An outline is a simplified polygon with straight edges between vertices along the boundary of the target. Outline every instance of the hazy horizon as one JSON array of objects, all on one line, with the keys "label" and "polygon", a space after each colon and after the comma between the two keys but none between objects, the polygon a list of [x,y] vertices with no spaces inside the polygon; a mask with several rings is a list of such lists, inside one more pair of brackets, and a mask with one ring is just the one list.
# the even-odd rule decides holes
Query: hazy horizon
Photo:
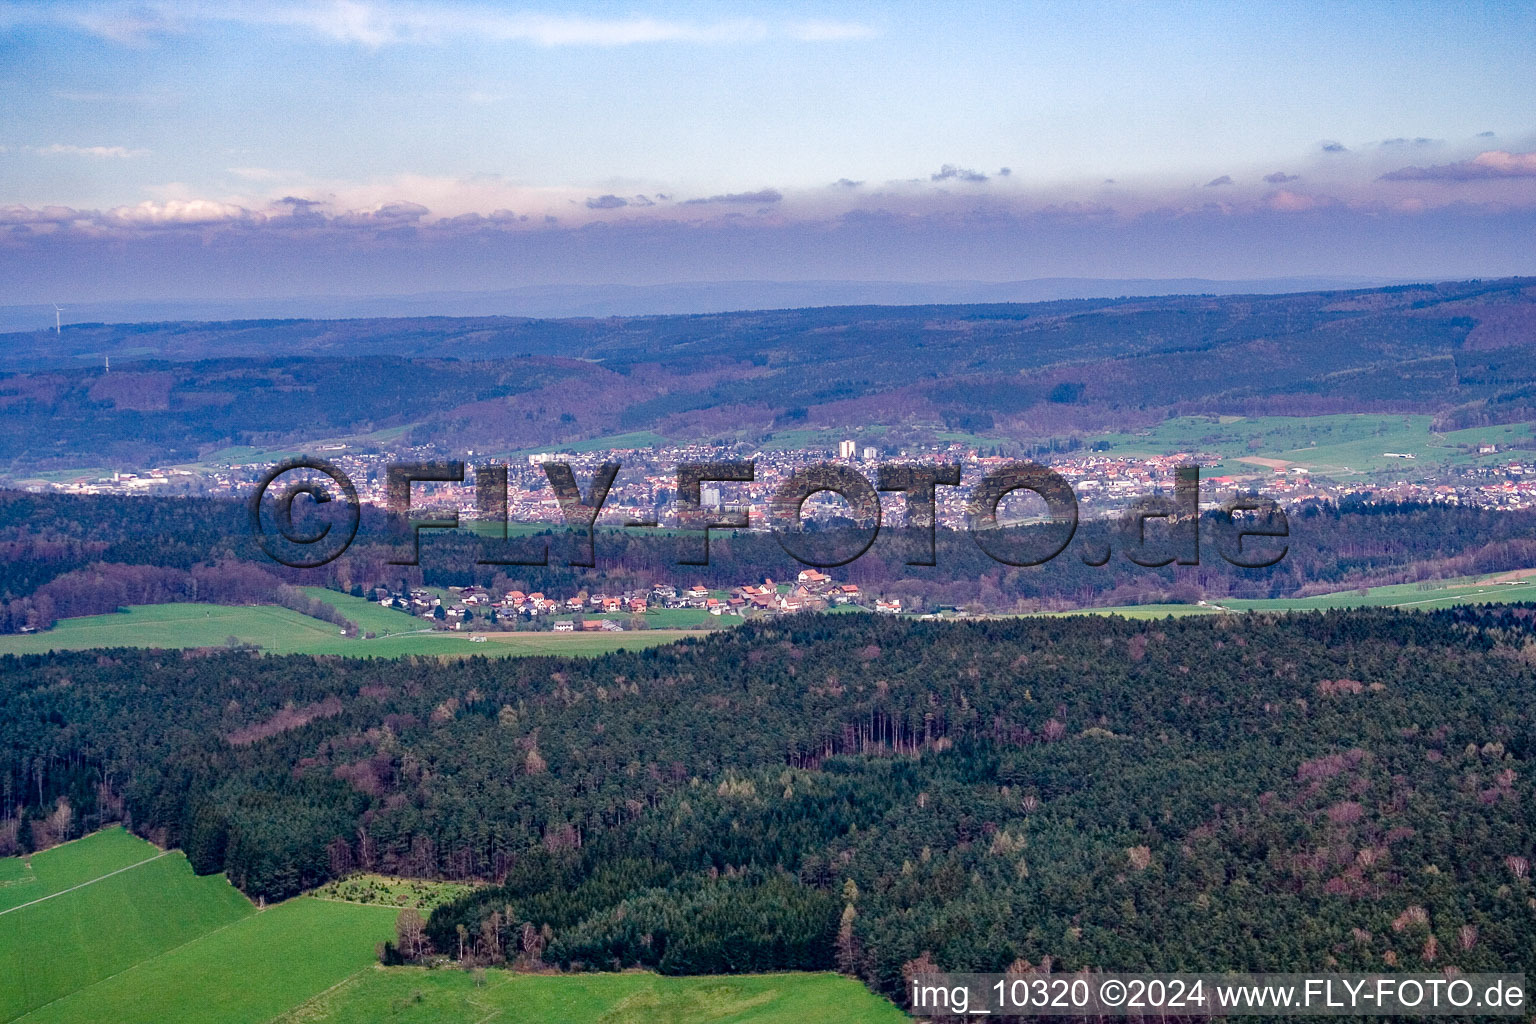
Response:
[{"label": "hazy horizon", "polygon": [[1528,73],[1536,7],[1496,3],[1462,6],[1282,3],[1199,10],[1176,4],[969,4],[960,12],[909,4],[648,3],[636,8],[563,4],[518,10],[456,0],[339,2],[49,4],[0,2],[0,70],[8,122],[0,137],[0,293],[8,304],[499,290],[525,286],[760,280],[965,280],[1340,277],[1441,280],[1531,273],[1536,211],[1536,79]]},{"label": "hazy horizon", "polygon": [[1441,282],[1430,280],[1323,277],[1224,280],[1198,278],[1130,279],[1088,278],[1042,278],[1014,281],[881,281],[825,280],[789,281],[683,281],[652,285],[597,284],[530,286],[497,290],[344,295],[304,295],[189,299],[85,300],[56,310],[54,303],[0,305],[0,333],[53,329],[55,325],[256,319],[346,319],[388,317],[461,317],[506,316],[542,318],[625,317],[699,314],[838,306],[899,306],[1004,303],[1022,304],[1060,300],[1189,295],[1266,295]]}]

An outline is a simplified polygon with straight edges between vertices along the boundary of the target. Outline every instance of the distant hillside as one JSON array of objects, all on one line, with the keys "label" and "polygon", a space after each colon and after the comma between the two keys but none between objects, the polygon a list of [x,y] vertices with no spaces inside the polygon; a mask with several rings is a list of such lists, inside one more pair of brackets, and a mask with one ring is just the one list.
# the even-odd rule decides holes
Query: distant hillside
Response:
[{"label": "distant hillside", "polygon": [[411,442],[512,450],[645,430],[676,439],[758,439],[775,430],[888,424],[1027,438],[1144,425],[1174,413],[1303,414],[1364,411],[1429,412],[1455,427],[1531,419],[1536,405],[1536,281],[1510,280],[1272,296],[1193,296],[998,304],[840,307],[681,316],[554,320],[499,317],[98,325],[0,336],[0,411],[0,458],[27,467],[94,460],[184,460],[226,444],[277,444],[409,425]]},{"label": "distant hillside", "polygon": [[[651,285],[531,285],[492,291],[429,292],[400,295],[346,296],[313,295],[272,298],[71,302],[63,314],[66,325],[96,321],[111,323],[240,320],[270,318],[476,317],[491,316],[554,317],[628,316],[711,313],[748,309],[785,309],[824,306],[999,302],[1037,302],[1065,299],[1192,294],[1266,294],[1385,286],[1399,281],[1329,277],[1294,277],[1244,280],[1049,278],[1001,282],[967,281],[704,281]],[[0,307],[0,332],[30,331],[54,322],[54,308],[48,304]]]},{"label": "distant hillside", "polygon": [[[510,567],[476,563],[484,554],[472,532],[437,531],[423,538],[420,567],[389,566],[397,547],[381,513],[366,508],[355,545],[321,569],[286,569],[255,547],[239,501],[156,497],[37,495],[0,489],[0,635],[36,626],[42,632],[4,639],[0,652],[109,645],[125,634],[170,646],[222,644],[231,633],[266,648],[356,655],[359,642],[335,634],[348,621],[380,637],[366,643],[366,654],[385,656],[422,652],[417,642],[393,636],[409,618],[343,593],[408,580],[411,586],[478,586],[561,596],[646,590],[659,580],[724,590],[748,581],[791,579],[802,569],[766,531],[718,537],[711,544],[711,565],[678,567],[678,560],[696,538],[617,528],[597,532],[594,568],[572,567],[558,554],[564,539],[553,536],[551,565]],[[1146,568],[1119,558],[1094,568],[1073,557],[1056,558],[1044,571],[1010,568],[991,560],[965,531],[937,530],[934,567],[908,565],[911,539],[888,529],[862,558],[834,570],[838,580],[856,584],[868,595],[899,598],[909,612],[975,604],[993,611],[1062,610],[1085,606],[1295,599],[1342,590],[1529,569],[1536,561],[1536,512],[1348,500],[1335,507],[1310,507],[1290,516],[1287,555],[1268,569],[1237,569],[1213,554],[1213,524],[1208,519],[1201,566]],[[666,631],[654,628],[645,634],[574,635],[520,634],[519,653],[589,653],[654,640]],[[118,607],[202,601],[227,606],[281,603],[299,615],[273,609],[220,626],[212,618],[180,623],[174,611],[115,616]],[[1077,536],[1115,543],[1105,522],[1084,522]],[[332,589],[285,596],[280,582]],[[470,646],[462,639],[438,638],[450,648]],[[56,633],[47,627],[69,617],[76,620]],[[329,614],[304,594],[335,604]],[[1021,545],[1039,544],[1025,530],[1018,535]]]}]

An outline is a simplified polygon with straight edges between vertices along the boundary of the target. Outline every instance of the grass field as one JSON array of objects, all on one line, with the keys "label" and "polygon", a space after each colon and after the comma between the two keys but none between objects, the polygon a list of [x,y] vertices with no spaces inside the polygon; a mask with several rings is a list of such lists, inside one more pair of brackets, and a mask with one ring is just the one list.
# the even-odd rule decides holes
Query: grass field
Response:
[{"label": "grass field", "polygon": [[88,482],[110,477],[113,470],[103,467],[84,467],[75,469],[52,471],[39,471],[16,480],[17,484],[26,485],[37,483],[48,484],[67,484]]},{"label": "grass field", "polygon": [[338,443],[354,446],[366,446],[386,443],[396,439],[417,425],[413,423],[366,433],[327,438],[312,439],[303,445],[303,450],[284,448],[271,449],[248,446],[232,446],[210,452],[192,463],[182,464],[182,469],[207,469],[221,465],[243,465],[279,462],[300,455],[333,454],[321,450],[323,446]]},{"label": "grass field", "polygon": [[[1182,417],[1166,420],[1148,432],[1135,434],[1110,434],[1088,439],[1093,444],[1107,446],[1106,454],[1128,457],[1164,455],[1185,451],[1214,453],[1222,457],[1218,466],[1205,468],[1203,476],[1265,474],[1273,471],[1269,465],[1242,460],[1257,459],[1297,466],[1330,477],[1347,478],[1378,474],[1388,476],[1421,475],[1429,466],[1445,463],[1463,464],[1509,457],[1508,453],[1478,456],[1475,447],[1482,443],[1507,444],[1532,438],[1532,424],[1524,423],[1475,428],[1442,434],[1431,431],[1431,416],[1360,414],[1305,417]],[[1387,452],[1415,455],[1413,460],[1389,458]]]},{"label": "grass field", "polygon": [[230,635],[271,653],[308,653],[342,640],[335,626],[277,606],[231,606],[200,604],[137,605],[116,613],[60,620],[52,629],[35,634],[0,636],[0,654],[46,653],[51,650],[72,650],[111,647],[151,647],[174,648],[223,646]]},{"label": "grass field", "polygon": [[[375,962],[377,944],[392,936],[396,910],[301,897],[247,916],[71,993],[18,1019],[26,1024],[205,1024],[262,1024],[341,983]],[[96,941],[116,942],[110,933]]]},{"label": "grass field", "polygon": [[[1214,453],[1220,457],[1219,465],[1205,468],[1204,475],[1265,475],[1273,467],[1243,459],[1257,459],[1297,466],[1322,475],[1344,479],[1371,476],[1419,475],[1436,464],[1469,464],[1510,458],[1508,452],[1480,455],[1475,451],[1480,444],[1508,445],[1532,440],[1534,424],[1516,423],[1438,433],[1431,429],[1432,419],[1429,415],[1346,414],[1303,417],[1190,416],[1169,419],[1144,432],[1104,434],[1085,438],[1087,445],[1101,446],[1107,455],[1132,458],[1188,452]],[[795,448],[831,444],[849,435],[827,430],[800,429],[776,432],[763,443],[765,448]],[[1007,439],[952,431],[936,432],[935,439],[959,442],[985,449]],[[860,445],[877,442],[885,428],[877,427],[857,436]],[[1387,458],[1386,452],[1415,455],[1413,460]]]},{"label": "grass field", "polygon": [[32,634],[0,636],[0,655],[122,647],[186,648],[223,646],[229,636],[272,654],[324,654],[357,657],[397,657],[410,655],[507,657],[528,655],[593,656],[620,650],[636,650],[675,641],[698,633],[674,629],[601,633],[487,633],[487,643],[471,642],[469,632],[409,631],[422,629],[412,617],[333,592],[322,591],[324,598],[350,614],[357,610],[359,624],[366,630],[361,611],[343,602],[370,607],[380,616],[395,616],[407,629],[370,640],[340,636],[337,627],[280,607],[182,604],[132,606],[117,613],[60,620],[52,630]]},{"label": "grass field", "polygon": [[0,1021],[141,1024],[204,1021],[214,1024],[260,1024],[318,995],[374,962],[376,944],[392,935],[396,909],[303,898],[260,911],[220,875],[196,876],[180,851],[165,852],[117,827],[25,858],[0,858]]},{"label": "grass field", "polygon": [[1268,600],[1222,601],[1220,606],[1236,611],[1281,611],[1365,607],[1387,607],[1425,610],[1462,604],[1536,601],[1536,575],[1514,579],[1507,573],[1367,588],[1363,595],[1358,589],[1305,598]]},{"label": "grass field", "polygon": [[342,985],[280,1019],[283,1024],[379,1024],[386,1021],[416,1024],[741,1024],[897,1024],[908,1019],[901,1011],[851,980],[830,974],[795,974],[674,978],[645,973],[566,975],[526,975],[497,970],[478,972],[408,968],[377,968],[354,975]]},{"label": "grass field", "polygon": [[1159,604],[1116,606],[1082,609],[1054,614],[1113,614],[1138,619],[1249,612],[1299,611],[1368,607],[1386,607],[1410,610],[1430,610],[1462,604],[1501,603],[1536,601],[1536,569],[1367,588],[1363,594],[1358,588],[1303,598],[1254,600],[1242,599],[1221,600],[1207,605]]},{"label": "grass field", "polygon": [[0,1020],[13,1020],[256,913],[255,908],[221,876],[196,877],[181,852],[165,853],[117,828],[31,857],[31,868],[39,880],[28,901],[0,912]]},{"label": "grass field", "polygon": [[[896,1009],[850,980],[824,974],[666,979],[650,974],[541,975],[377,967],[376,945],[391,937],[399,905],[430,906],[468,887],[362,875],[311,895],[258,911],[220,875],[196,877],[179,851],[164,852],[116,827],[26,858],[0,859],[0,890],[8,902],[0,912],[0,1021],[39,1024],[247,1024],[334,1021],[499,1022],[539,1024],[887,1024],[907,1019]],[[385,901],[373,906],[345,898],[364,892]]]},{"label": "grass field", "polygon": [[[644,619],[650,629],[702,629],[719,628],[739,623],[740,618],[735,616],[714,616],[704,609],[692,608],[653,608],[644,614]],[[633,616],[627,612],[605,613],[585,612],[582,617],[589,620],[613,620],[627,626]],[[575,615],[559,614],[554,619],[573,619]]]},{"label": "grass field", "polygon": [[649,430],[644,430],[590,439],[558,446],[549,446],[527,449],[521,449],[510,454],[515,456],[551,452],[563,452],[582,453],[615,449],[633,449],[652,448],[671,443],[668,438]]},{"label": "grass field", "polygon": [[64,844],[30,858],[0,858],[0,913],[73,887],[119,869],[128,867],[158,855],[160,851],[122,829],[111,829],[82,840]]},{"label": "grass field", "polygon": [[421,620],[407,612],[381,606],[374,601],[345,594],[323,587],[310,586],[299,588],[308,596],[329,604],[365,632],[373,631],[379,636],[420,630],[424,625]]}]

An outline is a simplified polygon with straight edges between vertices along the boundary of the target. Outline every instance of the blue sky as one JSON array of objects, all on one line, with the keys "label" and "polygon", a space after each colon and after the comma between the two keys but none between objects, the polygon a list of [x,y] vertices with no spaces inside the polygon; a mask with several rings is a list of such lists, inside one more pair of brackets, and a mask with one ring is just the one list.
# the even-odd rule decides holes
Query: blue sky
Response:
[{"label": "blue sky", "polygon": [[[155,287],[200,293],[315,287],[297,268],[326,253],[338,292],[402,286],[369,266],[407,262],[413,244],[438,269],[423,291],[491,252],[505,272],[459,274],[476,288],[529,279],[534,262],[549,281],[685,280],[708,274],[716,251],[735,276],[905,278],[926,272],[894,244],[956,246],[986,238],[987,251],[926,271],[956,277],[1117,276],[1349,273],[1396,276],[1530,272],[1514,239],[1536,205],[1536,5],[1528,3],[548,4],[527,7],[444,2],[0,3],[0,286],[31,300],[70,268],[95,292],[124,298],[147,286],[122,276],[124,260],[147,259],[171,276]],[[1394,220],[1394,251],[1340,253],[1339,241],[1369,218]],[[247,286],[196,272],[197,246],[255,260]],[[1053,265],[1033,241],[1098,253]],[[671,261],[630,266],[642,240]],[[555,236],[599,228],[606,243]]]}]

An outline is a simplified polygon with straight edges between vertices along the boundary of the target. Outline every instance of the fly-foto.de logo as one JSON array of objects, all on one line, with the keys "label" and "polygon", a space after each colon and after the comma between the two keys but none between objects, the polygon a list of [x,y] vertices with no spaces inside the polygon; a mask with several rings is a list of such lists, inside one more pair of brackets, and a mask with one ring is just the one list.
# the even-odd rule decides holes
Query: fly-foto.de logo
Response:
[{"label": "fly-foto.de logo", "polygon": [[[1289,549],[1271,540],[1290,536],[1285,512],[1274,500],[1242,495],[1201,513],[1198,466],[1177,467],[1172,492],[1148,495],[1132,501],[1117,517],[1111,539],[1079,537],[1080,507],[1069,481],[1055,471],[1037,463],[1012,462],[987,472],[973,485],[965,503],[965,528],[983,552],[998,563],[1018,567],[1040,566],[1070,550],[1087,566],[1105,566],[1117,550],[1130,562],[1145,567],[1199,565],[1203,532],[1224,561],[1241,569],[1263,569],[1278,563]],[[962,486],[962,466],[954,463],[898,463],[879,466],[874,482],[850,466],[824,461],[795,471],[776,486],[767,507],[767,526],[786,552],[802,564],[822,568],[846,565],[866,553],[878,539],[884,516],[879,493],[900,493],[903,504],[901,526],[914,546],[906,565],[935,566],[939,488]],[[273,467],[259,482],[247,506],[252,534],[271,559],[297,569],[323,566],[345,552],[357,535],[361,515],[357,489],[345,473],[328,461],[301,456]],[[748,484],[757,480],[754,460],[681,463],[676,468],[673,510],[682,545],[677,565],[708,566],[710,531],[759,529],[748,509],[704,503],[703,485]],[[567,565],[596,567],[595,528],[621,466],[615,461],[596,466],[583,489],[570,463],[547,461],[541,467],[558,503],[564,526],[575,533],[575,549]],[[508,467],[494,463],[474,467],[476,521],[492,526],[478,565],[549,565],[548,537],[508,538]],[[464,484],[467,466],[461,461],[395,463],[386,469],[386,508],[408,535],[409,552],[389,564],[417,565],[422,531],[459,528],[457,511],[432,519],[412,519],[412,484]],[[809,530],[802,513],[806,502],[820,492],[838,494],[849,506],[848,526],[835,530]],[[1006,526],[998,512],[1005,497],[1027,491],[1043,501],[1046,515],[1026,528]],[[625,520],[625,528],[657,528],[658,518]]]}]

